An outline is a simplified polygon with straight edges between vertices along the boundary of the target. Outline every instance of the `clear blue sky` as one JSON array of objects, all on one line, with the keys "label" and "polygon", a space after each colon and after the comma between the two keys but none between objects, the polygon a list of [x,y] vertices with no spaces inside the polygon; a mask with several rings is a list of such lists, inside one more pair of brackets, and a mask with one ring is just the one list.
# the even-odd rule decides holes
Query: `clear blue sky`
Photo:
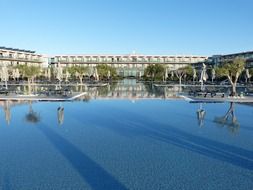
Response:
[{"label": "clear blue sky", "polygon": [[130,53],[134,51],[145,54],[189,54],[206,55],[230,53],[244,51],[253,50],[253,0],[0,0],[0,46],[5,46],[36,50],[37,52],[47,54],[60,54],[83,53],[87,54],[106,53],[116,54],[121,53]]}]

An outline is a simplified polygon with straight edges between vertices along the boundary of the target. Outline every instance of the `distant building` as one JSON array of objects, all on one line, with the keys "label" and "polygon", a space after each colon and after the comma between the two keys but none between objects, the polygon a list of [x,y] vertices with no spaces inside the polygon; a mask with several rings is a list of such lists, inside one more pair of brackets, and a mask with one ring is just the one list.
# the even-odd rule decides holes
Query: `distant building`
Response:
[{"label": "distant building", "polygon": [[144,75],[144,71],[147,66],[151,64],[161,64],[165,66],[169,71],[177,70],[179,68],[184,67],[188,65],[192,65],[196,68],[202,68],[203,62],[210,67],[219,65],[227,61],[230,61],[235,58],[238,57],[246,59],[247,67],[253,67],[253,51],[250,51],[238,53],[223,55],[214,55],[210,57],[204,56],[181,55],[141,55],[136,53],[125,55],[59,55],[51,56],[51,57],[40,54],[38,54],[34,51],[4,47],[0,47],[0,67],[4,65],[8,66],[23,65],[34,65],[44,67],[52,66],[56,66],[59,64],[64,67],[70,67],[74,65],[79,65],[86,66],[92,69],[101,64],[106,64],[115,68],[119,76],[128,77],[136,77]]},{"label": "distant building", "polygon": [[4,47],[0,47],[0,66],[6,65],[5,66],[25,65],[32,65],[41,66],[45,66],[44,64],[46,60],[42,55],[38,54],[34,51],[19,49],[10,48]]},{"label": "distant building", "polygon": [[116,68],[117,74],[124,77],[132,76],[134,77],[138,76],[143,75],[146,67],[151,64],[161,64],[170,70],[176,70],[181,67],[191,64],[197,64],[202,63],[206,61],[208,57],[202,56],[181,56],[159,55],[143,55],[131,54],[129,55],[59,55],[52,57],[50,61],[52,65],[57,65],[59,64],[63,66],[69,67],[75,65],[79,65],[91,67],[95,67],[101,64],[106,64]]},{"label": "distant building", "polygon": [[247,67],[253,67],[253,51],[246,51],[248,52],[243,52],[231,54],[223,55],[215,55],[211,57],[208,59],[208,63],[212,64],[216,66],[217,66],[226,62],[231,61],[236,58],[242,58],[246,60],[246,63]]}]

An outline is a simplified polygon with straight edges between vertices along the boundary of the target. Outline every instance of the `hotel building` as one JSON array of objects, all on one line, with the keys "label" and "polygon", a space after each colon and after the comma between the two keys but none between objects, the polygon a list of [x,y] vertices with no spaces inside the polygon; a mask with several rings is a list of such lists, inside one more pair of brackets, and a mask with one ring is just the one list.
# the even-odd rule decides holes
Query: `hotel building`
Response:
[{"label": "hotel building", "polygon": [[48,58],[45,57],[40,54],[36,54],[36,52],[34,51],[20,49],[8,48],[4,47],[0,47],[0,66],[6,66],[25,65],[29,65],[42,66],[46,67],[48,62]]},{"label": "hotel building", "polygon": [[161,64],[165,66],[169,70],[175,70],[181,67],[191,64],[197,64],[205,62],[209,58],[204,56],[180,56],[158,55],[145,55],[132,54],[128,55],[58,55],[51,58],[51,65],[55,65],[59,64],[63,66],[69,67],[73,65],[78,65],[87,66],[91,68],[95,67],[100,64],[106,64],[115,68],[116,68],[117,74],[124,77],[132,76],[134,77],[138,76],[143,75],[146,67],[151,64]]},{"label": "hotel building", "polygon": [[246,60],[246,66],[249,67],[253,67],[253,51],[246,51],[248,52],[243,52],[231,54],[221,55],[215,55],[209,58],[209,63],[213,65],[217,66],[226,62],[232,61],[233,59],[237,58],[241,58]]}]

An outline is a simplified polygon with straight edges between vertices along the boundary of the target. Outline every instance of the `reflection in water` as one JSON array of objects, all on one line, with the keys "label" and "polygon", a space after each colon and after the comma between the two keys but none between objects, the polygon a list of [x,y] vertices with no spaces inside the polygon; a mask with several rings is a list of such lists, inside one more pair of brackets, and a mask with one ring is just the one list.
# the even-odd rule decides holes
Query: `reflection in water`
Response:
[{"label": "reflection in water", "polygon": [[5,115],[5,119],[7,123],[7,125],[10,125],[11,115],[11,110],[10,101],[6,100],[8,101],[5,101],[3,107]]},{"label": "reflection in water", "polygon": [[4,100],[0,101],[0,107],[2,107],[4,112],[5,118],[5,122],[6,120],[7,125],[10,125],[11,121],[11,108],[17,105],[27,104],[27,101],[20,100],[18,101],[7,100]]},{"label": "reflection in water", "polygon": [[198,123],[200,127],[204,127],[204,120],[206,113],[204,109],[203,108],[203,103],[200,103],[200,107],[197,111],[197,115]]},{"label": "reflection in water", "polygon": [[177,98],[177,94],[178,92],[177,87],[165,87],[155,86],[151,83],[140,83],[135,80],[124,80],[117,83],[111,83],[106,86],[89,88],[87,92],[87,93],[91,98],[98,99],[128,99],[132,101],[134,100],[141,99],[162,99],[173,98]]},{"label": "reflection in water", "polygon": [[[88,102],[91,99],[128,99],[135,103],[139,99],[160,99],[179,98],[177,94],[179,90],[180,86],[164,86],[154,85],[151,83],[143,83],[133,80],[126,79],[118,82],[113,82],[106,85],[100,86],[85,86],[80,85],[72,86],[67,87],[72,91],[88,92],[83,96],[81,96],[76,100]],[[239,127],[239,123],[238,123],[234,113],[234,106],[235,105],[231,104],[229,109],[225,116],[215,118],[215,122],[222,126],[226,126],[229,127],[230,131],[235,132]],[[5,115],[5,120],[9,126],[11,119],[11,107],[16,104],[23,104],[28,102],[22,101],[17,102],[9,101],[2,101],[1,105],[2,105]],[[32,123],[36,123],[40,121],[40,115],[33,110],[30,101],[29,112],[25,117],[28,122]],[[204,127],[204,121],[206,116],[206,112],[203,108],[203,104],[200,104],[200,107],[197,111],[198,126]],[[64,107],[61,105],[56,109],[57,113],[57,120],[59,125],[63,125],[64,121]],[[52,87],[46,86],[34,86],[34,91],[47,91]],[[25,86],[20,86],[15,89],[24,90]],[[193,87],[184,87],[185,92]]]},{"label": "reflection in water", "polygon": [[58,123],[60,125],[62,125],[64,121],[64,108],[61,104],[57,109],[57,113]]},{"label": "reflection in water", "polygon": [[29,111],[27,115],[26,113],[25,119],[26,117],[26,121],[30,123],[35,124],[39,122],[40,122],[40,115],[32,109],[32,104],[30,101],[29,107]]},{"label": "reflection in water", "polygon": [[231,101],[230,106],[227,112],[224,116],[220,117],[216,117],[214,120],[215,123],[220,124],[218,125],[222,127],[226,126],[231,133],[237,133],[239,131],[240,125],[235,115],[235,105],[233,101],[232,103]]}]

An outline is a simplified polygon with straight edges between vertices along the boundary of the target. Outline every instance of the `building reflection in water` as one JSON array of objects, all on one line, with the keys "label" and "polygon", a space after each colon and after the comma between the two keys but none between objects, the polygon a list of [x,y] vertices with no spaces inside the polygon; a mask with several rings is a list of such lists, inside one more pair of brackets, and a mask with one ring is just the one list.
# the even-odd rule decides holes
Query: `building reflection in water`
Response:
[{"label": "building reflection in water", "polygon": [[26,104],[29,102],[20,100],[19,101],[5,100],[1,100],[0,103],[0,107],[2,107],[4,112],[5,118],[5,122],[6,120],[7,125],[10,125],[11,121],[11,108],[15,106],[20,105]]},{"label": "building reflection in water", "polygon": [[[131,101],[131,102],[135,102],[140,99],[178,99],[179,86],[167,86],[165,87],[157,85],[153,85],[150,83],[145,83],[139,82],[135,80],[124,80],[116,83],[111,83],[107,85],[99,87],[84,87],[82,90],[81,86],[74,86],[70,87],[72,91],[76,90],[81,91],[86,90],[87,94],[76,99],[78,101],[82,101],[87,102],[91,99],[127,99]],[[5,119],[7,124],[9,125],[11,121],[11,107],[21,104],[29,104],[29,112],[25,116],[26,121],[33,123],[38,123],[41,119],[40,115],[32,109],[32,102],[24,101],[12,101],[8,100],[6,101],[0,101],[0,106],[2,106],[5,114]],[[223,127],[227,126],[231,132],[236,132],[239,128],[239,124],[235,115],[234,110],[234,105],[235,104],[231,103],[229,109],[225,115],[225,116],[215,118],[213,121]],[[205,124],[204,121],[206,116],[206,112],[203,107],[202,103],[196,113],[197,115],[198,125],[203,128]],[[57,122],[59,126],[63,125],[64,121],[64,108],[61,103],[56,110]],[[46,87],[39,87],[46,91]]]},{"label": "building reflection in water", "polygon": [[135,81],[137,80],[128,79],[130,80],[127,79],[117,83],[111,83],[106,86],[102,87],[93,87],[88,89],[87,93],[90,98],[95,99],[128,99],[132,101],[135,101],[139,99],[161,99],[174,98],[178,98],[177,93],[178,95],[178,88],[177,86],[165,87],[155,86],[150,83],[145,83]]},{"label": "building reflection in water", "polygon": [[228,110],[224,116],[219,117],[215,117],[214,122],[218,124],[221,127],[227,127],[227,128],[230,132],[235,134],[235,133],[239,132],[240,125],[236,117],[235,112],[235,103],[233,102],[231,102]]}]

